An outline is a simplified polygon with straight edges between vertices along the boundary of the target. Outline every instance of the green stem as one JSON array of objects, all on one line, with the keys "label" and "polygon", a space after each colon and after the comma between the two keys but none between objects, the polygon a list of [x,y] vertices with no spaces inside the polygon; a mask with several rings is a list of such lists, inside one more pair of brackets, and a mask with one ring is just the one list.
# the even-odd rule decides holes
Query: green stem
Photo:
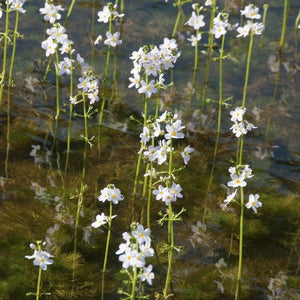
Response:
[{"label": "green stem", "polygon": [[216,160],[217,153],[221,128],[222,107],[222,100],[223,94],[222,90],[223,84],[223,59],[224,49],[225,35],[223,35],[222,40],[220,52],[219,63],[219,97],[218,116],[217,135],[214,150],[213,162],[211,170],[208,186],[207,192],[208,194],[211,188],[214,171]]},{"label": "green stem", "polygon": [[132,281],[132,287],[131,291],[130,300],[135,300],[135,293],[137,278],[137,268],[135,265],[134,270],[134,275],[131,281]]},{"label": "green stem", "polygon": [[2,107],[2,100],[4,85],[6,73],[7,54],[8,42],[9,38],[8,34],[9,28],[9,14],[10,10],[9,6],[9,2],[7,0],[6,13],[5,34],[4,35],[4,43],[3,62],[3,67],[1,76],[0,87],[0,111]]},{"label": "green stem", "polygon": [[[101,129],[103,118],[103,114],[105,105],[106,93],[108,76],[109,64],[110,56],[111,46],[109,43],[108,47],[106,60],[106,64],[104,78],[104,84],[102,101],[100,110],[98,126],[98,151],[100,154],[101,146]],[[112,28],[112,20],[110,16],[109,21],[109,31],[111,34]]]},{"label": "green stem", "polygon": [[15,54],[16,48],[16,43],[18,32],[19,13],[18,9],[16,12],[16,16],[14,32],[13,39],[13,46],[11,59],[9,73],[8,89],[7,108],[7,129],[6,140],[7,142],[5,164],[5,177],[8,178],[8,164],[9,160],[10,142],[10,107],[11,93],[11,89],[13,85],[13,81],[12,77]]},{"label": "green stem", "polygon": [[195,53],[194,57],[195,55],[194,64],[194,72],[196,72],[198,68],[198,43],[199,45],[197,37],[199,33],[199,30],[196,30],[196,34],[195,49]]},{"label": "green stem", "polygon": [[39,269],[38,278],[37,285],[36,296],[36,300],[39,300],[40,296],[40,290],[41,278],[42,270],[40,266]]},{"label": "green stem", "polygon": [[59,56],[57,48],[56,49],[55,53],[56,55],[56,63],[55,67],[56,71],[56,114],[55,119],[57,120],[59,119],[60,111],[60,101],[59,97],[60,81],[60,77],[58,69],[59,60]]},{"label": "green stem", "polygon": [[246,72],[244,85],[243,94],[242,104],[241,108],[243,108],[245,107],[245,103],[246,99],[247,90],[249,75],[250,66],[251,58],[252,49],[253,45],[253,41],[254,33],[251,32],[250,37],[250,41],[249,45],[247,61]]},{"label": "green stem", "polygon": [[112,201],[110,201],[109,222],[108,220],[108,231],[106,245],[104,260],[103,264],[102,275],[101,292],[101,300],[104,300],[104,294],[105,280],[105,276],[107,261],[109,248],[111,233],[112,214]]},{"label": "green stem", "polygon": [[244,196],[243,187],[240,187],[241,199],[241,204],[240,221],[240,225],[239,244],[239,256],[238,273],[236,290],[235,295],[235,300],[236,300],[240,299],[241,281],[242,271],[243,251],[243,230],[244,224],[243,226],[244,220]]},{"label": "green stem", "polygon": [[286,0],[284,2],[284,7],[283,20],[281,36],[279,47],[279,48],[281,52],[284,42],[286,28],[287,18],[287,7],[288,1]]},{"label": "green stem", "polygon": [[210,23],[209,30],[208,35],[209,33],[208,42],[208,50],[206,58],[205,72],[204,77],[203,89],[202,93],[201,110],[202,112],[204,109],[204,107],[206,103],[206,96],[208,81],[210,66],[211,58],[213,51],[213,35],[211,32],[211,30],[213,26],[213,21],[215,16],[216,6],[216,0],[213,0],[212,3],[211,10]]},{"label": "green stem", "polygon": [[180,19],[182,15],[182,13],[181,0],[177,0],[179,1],[176,4],[176,5],[178,9],[178,11],[176,19],[173,30],[172,37],[173,38],[174,38],[177,30]]},{"label": "green stem", "polygon": [[63,26],[65,27],[67,23],[73,9],[74,5],[76,1],[77,0],[72,0],[72,2],[70,6],[65,20]]},{"label": "green stem", "polygon": [[[169,290],[169,286],[171,285],[172,277],[172,262],[173,258],[174,242],[174,236],[173,219],[173,215],[172,204],[170,201],[168,208],[168,242],[169,246],[168,253],[168,266],[167,275],[165,283],[165,287],[163,292],[165,300],[167,298]],[[170,139],[170,146],[169,165],[169,169],[168,174],[169,172],[169,177],[171,177],[172,171],[173,151],[172,139]]]}]

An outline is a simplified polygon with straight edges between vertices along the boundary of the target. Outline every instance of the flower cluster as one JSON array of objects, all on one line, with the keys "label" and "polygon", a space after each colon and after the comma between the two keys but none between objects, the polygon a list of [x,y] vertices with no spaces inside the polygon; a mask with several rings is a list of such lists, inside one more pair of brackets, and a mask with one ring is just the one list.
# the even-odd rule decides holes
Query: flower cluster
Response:
[{"label": "flower cluster", "polygon": [[167,206],[172,202],[174,202],[178,199],[176,198],[181,198],[183,197],[181,193],[182,189],[180,185],[173,182],[171,187],[170,188],[166,187],[164,187],[161,185],[158,186],[158,189],[154,189],[153,193],[156,197],[156,200],[160,200],[164,202]]},{"label": "flower cluster", "polygon": [[124,200],[124,196],[120,193],[122,192],[112,184],[110,184],[105,188],[101,190],[101,193],[99,197],[98,195],[98,199],[101,203],[102,202],[108,201],[113,203],[114,204],[118,204],[118,202]]},{"label": "flower cluster", "polygon": [[[134,67],[131,71],[132,77],[129,77],[130,83],[128,87],[130,88],[134,87],[138,89],[138,93],[142,93],[148,98],[150,98],[152,94],[158,91],[157,87],[166,87],[164,84],[165,79],[163,78],[164,74],[163,73],[164,71],[174,67],[174,64],[179,56],[180,55],[177,48],[177,44],[175,39],[164,38],[164,43],[158,46],[160,47],[155,46],[149,50],[148,47],[140,47],[137,51],[133,51],[133,52],[130,58],[133,62]],[[149,79],[149,76],[152,76],[156,79]]]},{"label": "flower cluster", "polygon": [[123,238],[126,242],[119,245],[119,249],[116,253],[119,257],[119,261],[122,262],[122,268],[130,272],[130,268],[132,268],[133,273],[136,268],[139,268],[138,277],[142,281],[147,281],[148,285],[152,285],[152,279],[154,278],[154,274],[152,271],[152,264],[146,266],[146,258],[154,256],[154,251],[151,246],[150,229],[146,228],[146,229],[140,224],[134,222],[131,226],[132,230],[130,234],[126,232],[123,233]]},{"label": "flower cluster", "polygon": [[[92,106],[94,103],[99,101],[99,95],[98,97],[99,89],[99,80],[93,75],[92,71],[83,71],[83,76],[79,78],[79,83],[77,86],[77,88],[82,90],[85,94],[86,92],[91,104]],[[71,97],[70,100],[72,104],[76,104],[77,103],[76,99],[75,99]],[[81,64],[85,62],[84,61],[81,57],[77,59]]]},{"label": "flower cluster", "polygon": [[259,11],[258,7],[254,6],[251,4],[246,6],[244,10],[241,10],[241,15],[243,15],[248,19],[246,24],[242,27],[238,27],[237,30],[238,34],[237,37],[246,37],[251,31],[251,34],[257,35],[261,35],[263,30],[264,30],[264,26],[263,23],[255,22],[252,21],[255,19],[260,19],[261,15],[258,13]]},{"label": "flower cluster", "polygon": [[52,28],[49,29],[48,28],[46,32],[48,36],[48,38],[42,42],[41,47],[46,51],[46,55],[47,57],[50,55],[54,54],[56,51],[57,47],[61,46],[59,49],[61,54],[68,53],[70,52],[71,46],[74,43],[68,39],[68,35],[66,34],[66,30],[62,25],[58,23],[54,23]]},{"label": "flower cluster", "polygon": [[226,34],[227,30],[226,30],[230,25],[228,22],[228,15],[224,13],[218,13],[218,15],[214,18],[213,22],[213,26],[210,32],[213,34],[216,39],[220,38],[221,36]]},{"label": "flower cluster", "polygon": [[[101,194],[99,195],[97,199],[101,202],[103,202],[108,201],[113,203],[114,204],[118,204],[118,202],[124,200],[124,196],[120,193],[122,192],[112,184],[109,184],[108,186],[101,190]],[[91,225],[92,227],[97,228],[110,222],[111,222],[112,219],[116,217],[116,215],[111,216],[107,216],[102,212],[100,216],[99,213],[96,217],[96,221],[94,221]]]},{"label": "flower cluster", "polygon": [[[119,14],[117,11],[117,5],[112,5],[110,2],[109,4],[103,7],[102,11],[98,11],[98,22],[102,23],[106,23],[111,22],[117,18],[121,18],[125,15],[123,14]],[[104,42],[104,44],[109,45],[113,47],[115,47],[122,44],[122,40],[119,40],[120,34],[121,33],[117,32],[113,34],[109,31],[105,33],[107,38]],[[102,35],[98,35],[94,43],[95,45],[100,43],[98,42],[102,40]]]},{"label": "flower cluster", "polygon": [[[160,165],[167,161],[168,155],[171,149],[170,143],[171,139],[180,139],[184,138],[184,133],[181,132],[185,127],[181,125],[182,121],[178,117],[176,113],[173,117],[169,112],[165,111],[162,115],[151,122],[150,120],[144,128],[143,126],[143,131],[140,135],[140,141],[143,146],[144,152],[144,158],[152,162],[156,161]],[[195,150],[188,145],[181,153],[182,158],[184,159],[184,163],[187,164],[190,159],[189,154]],[[148,145],[146,144],[153,138],[158,138],[160,137],[163,136],[163,139],[158,140],[158,145],[156,146],[152,144]]]},{"label": "flower cluster", "polygon": [[[250,165],[241,165],[243,166],[235,167],[230,167],[229,170],[231,181],[228,182],[227,185],[232,188],[235,188],[232,193],[230,193],[224,201],[224,202],[226,206],[236,197],[237,191],[239,187],[245,187],[247,184],[246,179],[251,178],[255,175],[253,174],[252,173],[252,169],[248,166]],[[259,195],[257,194],[254,195],[252,194],[249,195],[249,200],[246,205],[248,209],[252,208],[255,213],[257,213],[257,208],[262,207],[262,202],[258,201]]]},{"label": "flower cluster", "polygon": [[242,135],[247,134],[247,132],[252,130],[253,129],[258,128],[251,123],[249,123],[245,118],[244,120],[244,115],[246,111],[246,107],[242,108],[238,107],[234,109],[236,110],[230,112],[231,117],[231,121],[234,123],[230,128],[235,135],[236,137],[240,137]]},{"label": "flower cluster", "polygon": [[[233,192],[230,193],[224,201],[226,207],[236,196],[237,192],[237,188],[244,188],[247,184],[246,179],[253,178],[252,169],[247,165],[237,165],[239,166],[229,168],[229,171],[231,179],[227,184],[229,188],[234,188]],[[246,108],[241,108],[237,107],[235,110],[230,112],[231,117],[231,121],[235,124],[230,128],[234,134],[238,137],[247,133],[247,131],[252,130],[255,126],[244,119],[244,115],[246,111]],[[248,209],[252,208],[255,213],[257,213],[257,208],[262,207],[262,202],[258,201],[259,195],[257,194],[249,194],[249,200],[246,205]]]},{"label": "flower cluster", "polygon": [[[52,260],[49,258],[54,256],[51,254],[41,249],[41,242],[42,241],[37,241],[37,245],[33,244],[34,243],[30,244],[30,248],[33,249],[34,249],[34,251],[33,255],[26,255],[25,258],[30,259],[34,259],[33,263],[35,266],[39,266],[42,270],[46,270],[48,265],[53,264],[53,260]],[[44,247],[45,245],[45,243],[42,244]]]}]

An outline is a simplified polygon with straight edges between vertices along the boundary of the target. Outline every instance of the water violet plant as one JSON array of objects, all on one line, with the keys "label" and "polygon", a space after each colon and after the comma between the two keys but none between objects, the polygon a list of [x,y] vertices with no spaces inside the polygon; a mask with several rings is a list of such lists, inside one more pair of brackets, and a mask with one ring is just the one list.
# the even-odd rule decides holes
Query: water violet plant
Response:
[{"label": "water violet plant", "polygon": [[46,245],[46,243],[41,241],[36,241],[36,244],[30,244],[30,248],[34,250],[34,251],[33,255],[26,255],[25,258],[30,259],[34,259],[33,263],[34,265],[39,267],[39,270],[37,284],[37,288],[35,293],[27,293],[26,296],[30,296],[32,295],[36,296],[36,300],[39,300],[42,295],[50,295],[50,293],[41,293],[40,289],[41,283],[42,270],[46,272],[48,265],[49,265],[53,264],[53,260],[50,258],[54,256],[52,255],[48,252],[42,249],[43,248],[41,247]]}]

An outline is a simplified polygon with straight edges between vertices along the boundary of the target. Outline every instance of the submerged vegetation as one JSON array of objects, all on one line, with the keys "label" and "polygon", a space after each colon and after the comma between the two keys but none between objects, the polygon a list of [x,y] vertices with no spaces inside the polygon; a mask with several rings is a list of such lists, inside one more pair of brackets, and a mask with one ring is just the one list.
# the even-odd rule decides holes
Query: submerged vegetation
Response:
[{"label": "submerged vegetation", "polygon": [[[299,152],[300,142],[295,136],[299,129],[299,67],[298,41],[300,29],[300,16],[295,1],[274,1],[268,4],[261,1],[233,1],[147,0],[106,2],[102,1],[44,1],[6,0],[1,3],[0,17],[2,70],[0,81],[1,166],[0,189],[0,279],[0,299],[9,299],[300,299],[300,282],[299,225],[300,159]],[[28,244],[34,252],[28,256]]]}]

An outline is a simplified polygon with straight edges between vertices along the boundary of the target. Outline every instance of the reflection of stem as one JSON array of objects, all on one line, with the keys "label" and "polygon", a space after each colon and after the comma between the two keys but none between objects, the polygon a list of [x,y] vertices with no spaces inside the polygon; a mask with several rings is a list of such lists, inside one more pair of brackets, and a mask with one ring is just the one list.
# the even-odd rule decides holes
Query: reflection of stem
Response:
[{"label": "reflection of stem", "polygon": [[211,32],[211,30],[213,26],[213,21],[215,16],[216,6],[216,0],[213,0],[212,3],[211,9],[210,24],[209,28],[208,49],[206,59],[205,71],[204,78],[203,88],[202,92],[201,111],[203,111],[206,103],[206,94],[208,82],[209,73],[211,57],[213,52],[213,35]]},{"label": "reflection of stem", "polygon": [[7,1],[6,12],[6,21],[5,25],[4,42],[3,61],[3,67],[1,76],[0,87],[0,109],[1,111],[2,104],[2,100],[4,85],[6,73],[6,68],[7,54],[7,50],[9,35],[8,37],[9,18],[9,14],[10,10],[9,5],[9,1]]},{"label": "reflection of stem", "polygon": [[281,62],[282,60],[281,51],[279,51],[278,62],[277,71],[275,79],[275,85],[272,99],[269,106],[268,114],[268,118],[266,130],[265,140],[268,141],[269,137],[270,127],[271,127],[272,113],[276,100],[278,88],[279,80],[280,80]]},{"label": "reflection of stem", "polygon": [[[223,94],[222,92],[222,88],[223,82],[222,84],[223,75],[222,77],[223,71],[222,73],[223,67],[223,59],[224,47],[225,35],[223,35],[222,38],[219,60],[219,97],[218,116],[218,122],[217,135],[214,149],[214,153],[212,166],[209,181],[207,190],[207,194],[208,194],[211,188],[214,171],[216,160],[217,152],[219,144],[219,140],[221,128],[222,105],[222,98]],[[205,210],[206,212],[206,207]]]},{"label": "reflection of stem", "polygon": [[[71,123],[72,119],[73,107],[72,103],[70,103],[69,112],[68,132],[67,145],[66,161],[65,166],[65,176],[67,171],[69,163],[70,148],[71,132]],[[70,97],[73,97],[73,70],[72,55],[72,51],[70,51],[70,60],[71,64],[70,69]]]},{"label": "reflection of stem", "polygon": [[106,245],[104,260],[103,265],[102,274],[101,291],[101,300],[105,299],[104,298],[104,292],[105,280],[105,276],[107,261],[109,247],[111,232],[112,214],[112,201],[110,201],[109,222],[108,220],[108,231]]},{"label": "reflection of stem", "polygon": [[295,19],[294,35],[295,48],[294,55],[294,64],[296,65],[297,60],[298,46],[297,34],[298,30],[298,25],[300,21],[300,10],[299,10],[296,20]]},{"label": "reflection of stem", "polygon": [[[135,178],[133,190],[132,201],[132,213],[131,218],[133,218],[133,216],[135,208],[135,201],[137,190],[138,181],[139,177],[141,162],[143,153],[142,151],[144,146],[142,143],[141,145],[138,158],[138,162],[137,162]],[[148,105],[148,99],[146,98],[144,98],[144,121],[143,125],[146,126],[147,117]],[[133,221],[132,219],[131,221]]]},{"label": "reflection of stem", "polygon": [[79,217],[83,201],[83,195],[85,187],[86,162],[87,155],[88,137],[88,126],[87,121],[88,117],[86,109],[85,95],[84,91],[82,95],[83,97],[83,103],[84,123],[84,139],[85,143],[83,155],[83,161],[82,174],[80,192],[78,199],[77,208],[77,209],[74,232],[74,247],[73,254],[74,252],[73,265],[73,270],[72,279],[74,282],[75,278],[75,262],[77,250],[78,236]]}]

